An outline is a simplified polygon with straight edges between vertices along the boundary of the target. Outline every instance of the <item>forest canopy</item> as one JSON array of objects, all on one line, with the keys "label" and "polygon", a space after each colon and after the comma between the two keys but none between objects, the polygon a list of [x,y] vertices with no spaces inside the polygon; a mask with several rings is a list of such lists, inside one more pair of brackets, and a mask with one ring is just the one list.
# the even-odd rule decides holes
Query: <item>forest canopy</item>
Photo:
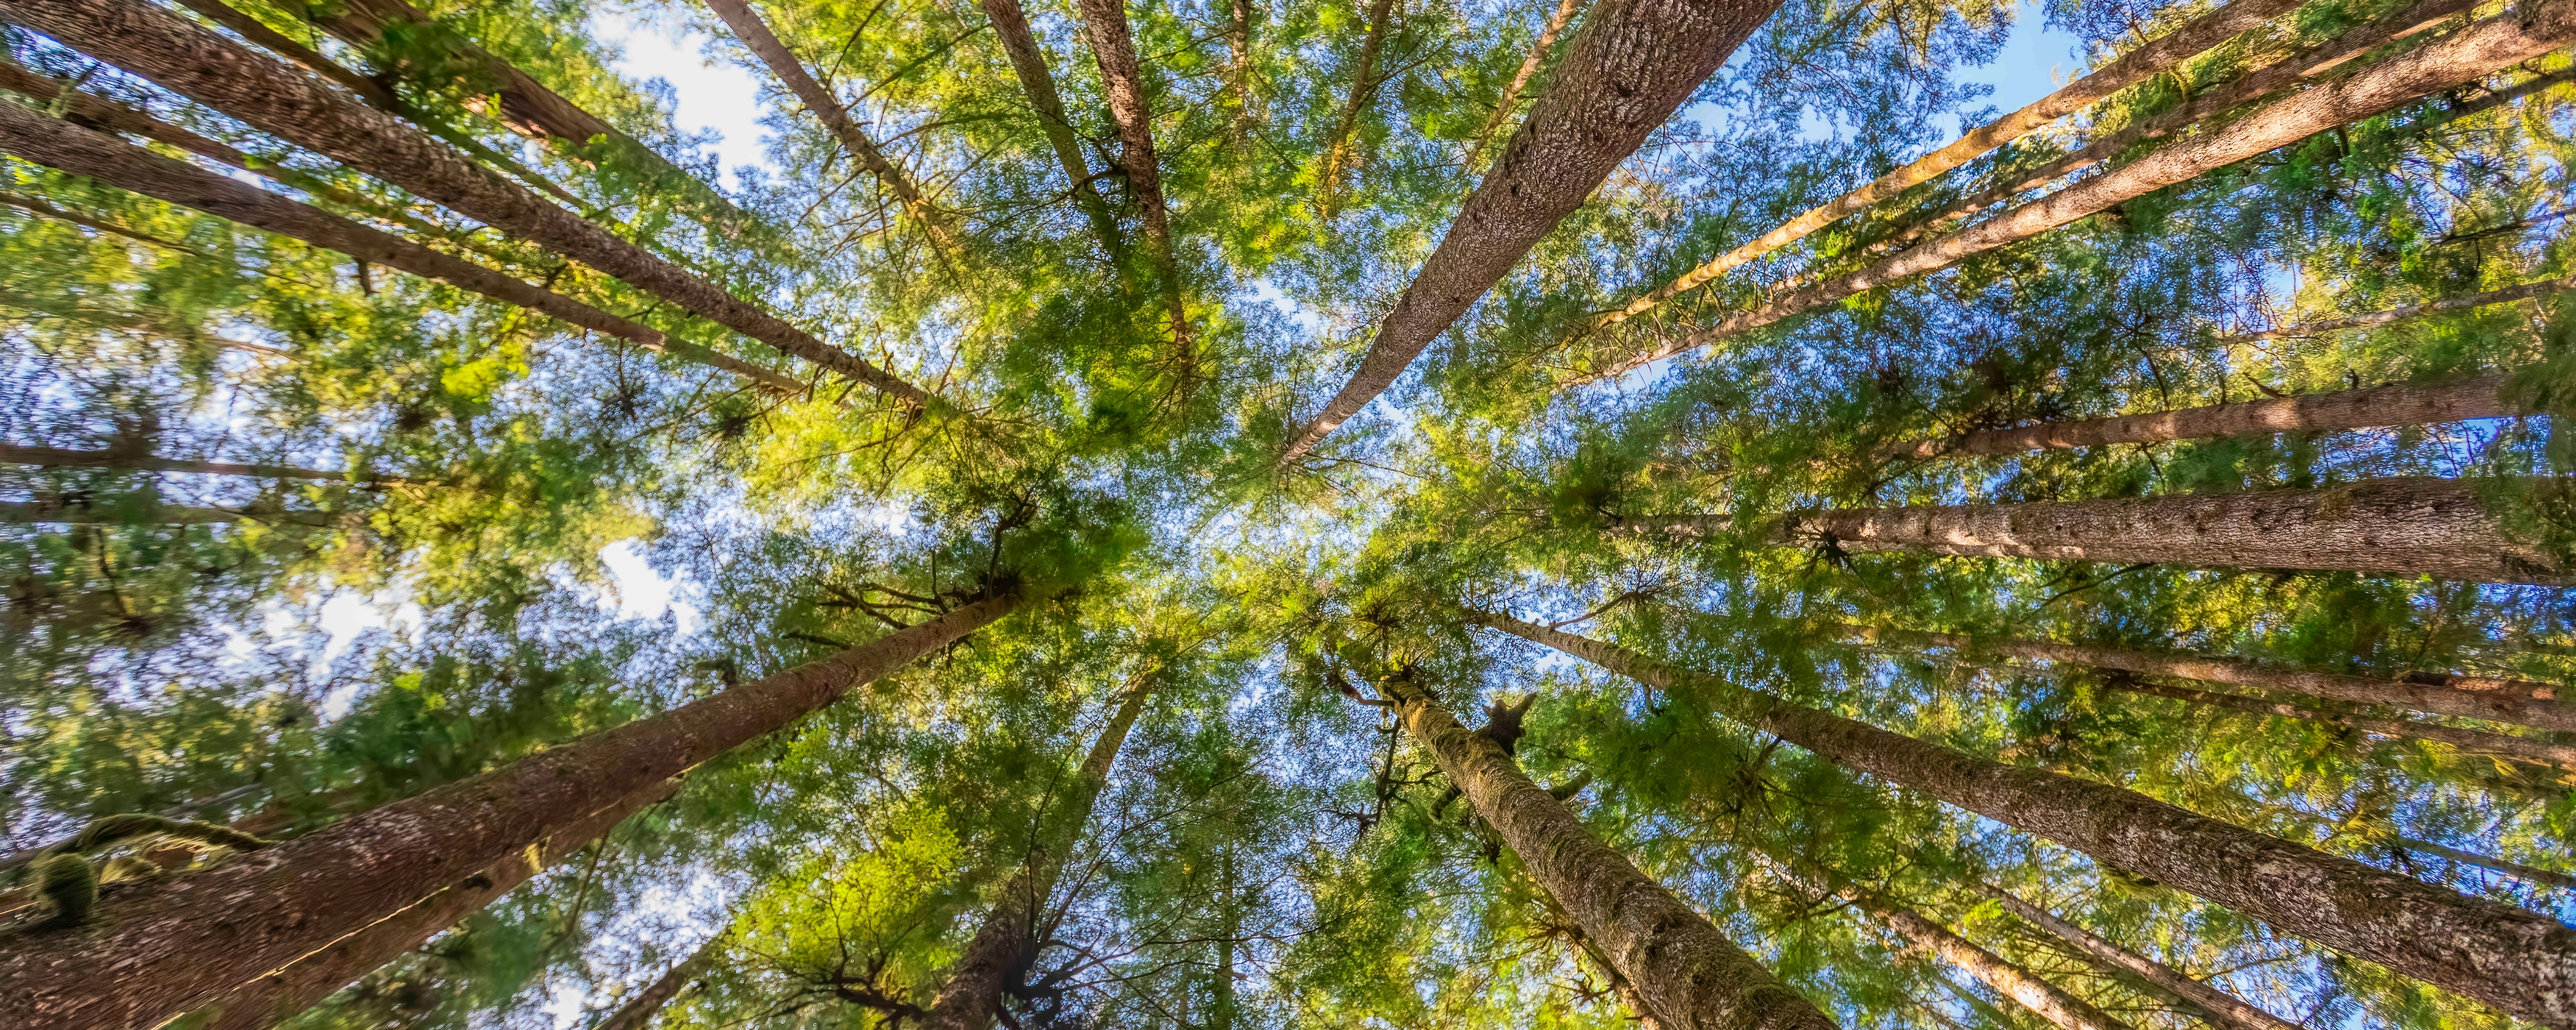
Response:
[{"label": "forest canopy", "polygon": [[[2576,410],[2576,0],[615,0],[0,0],[0,1028],[770,1030],[1385,1027],[2063,1030],[2576,1027],[2576,444],[2555,419]],[[624,49],[657,32],[756,88],[757,125],[684,122],[676,75]]]}]

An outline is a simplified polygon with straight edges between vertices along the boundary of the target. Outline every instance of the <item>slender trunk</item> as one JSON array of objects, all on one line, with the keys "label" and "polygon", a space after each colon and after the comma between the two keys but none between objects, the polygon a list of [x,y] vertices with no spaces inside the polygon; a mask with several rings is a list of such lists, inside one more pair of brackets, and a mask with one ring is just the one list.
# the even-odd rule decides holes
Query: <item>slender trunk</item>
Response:
[{"label": "slender trunk", "polygon": [[2047,95],[1861,187],[1814,208],[1600,317],[1595,327],[1611,325],[1643,313],[1700,284],[1796,242],[1822,228],[1962,165],[2127,87],[2169,70],[2183,61],[2299,6],[2300,0],[2234,0],[2203,15]]},{"label": "slender trunk", "polygon": [[744,0],[706,0],[707,4],[728,25],[743,44],[764,63],[870,173],[877,177],[941,250],[954,253],[960,247],[948,215],[935,207],[903,170],[888,158],[834,96],[807,72],[798,59]]},{"label": "slender trunk", "polygon": [[1591,834],[1560,800],[1531,781],[1493,739],[1469,731],[1401,670],[1378,683],[1405,726],[1497,834],[1522,860],[1530,875],[1635,987],[1655,1016],[1671,1030],[1714,1030],[1718,1028],[1830,1028],[1831,1020],[1720,934],[1707,919]]},{"label": "slender trunk", "polygon": [[1176,372],[1185,385],[1196,376],[1196,352],[1188,320],[1179,265],[1169,225],[1169,210],[1160,179],[1159,161],[1151,135],[1152,109],[1134,47],[1123,0],[1075,0],[1102,79],[1108,105],[1121,145],[1121,164],[1137,202],[1150,255],[1156,265],[1168,311]]},{"label": "slender trunk", "polygon": [[1812,511],[1782,516],[1768,536],[1781,547],[1827,544],[1846,552],[1899,551],[1953,555],[2181,565],[2191,567],[2346,571],[2479,582],[2557,584],[2574,581],[2542,550],[2507,538],[2471,483],[2406,476],[2363,481],[2329,488],[2264,490],[2246,493],[1970,506],[1930,506]]},{"label": "slender trunk", "polygon": [[643,1030],[663,1007],[677,998],[688,985],[713,964],[727,943],[727,935],[720,930],[689,956],[666,971],[638,995],[621,1006],[604,1020],[588,1030]]},{"label": "slender trunk", "polygon": [[1094,176],[1074,134],[1042,51],[1017,0],[981,0],[982,6],[1070,184],[1071,195],[1088,217],[1106,252],[1115,261],[1123,259],[1125,248],[1122,234],[1094,184]]},{"label": "slender trunk", "polygon": [[800,394],[806,385],[786,376],[695,345],[670,340],[661,332],[494,271],[198,167],[40,113],[12,101],[0,100],[0,148],[35,162],[385,266],[443,282],[570,323],[739,375],[776,394]]},{"label": "slender trunk", "polygon": [[340,516],[334,513],[246,508],[239,509],[170,505],[150,505],[139,507],[93,507],[85,502],[68,502],[56,498],[22,502],[0,502],[0,524],[115,525],[173,525],[228,524],[242,521],[325,528],[339,524]]},{"label": "slender trunk", "polygon": [[1583,0],[1559,0],[1557,7],[1545,23],[1530,50],[1502,93],[1494,111],[1473,137],[1462,163],[1470,172],[1477,168],[1479,159],[1495,135],[1517,110],[1522,93],[1552,50],[1558,36],[1583,4]]},{"label": "slender trunk", "polygon": [[73,450],[45,447],[28,447],[0,444],[0,463],[53,467],[100,468],[336,481],[364,484],[436,485],[436,481],[406,477],[366,475],[347,471],[316,470],[286,466],[173,459],[112,449],[98,450]]},{"label": "slender trunk", "polygon": [[2576,890],[2576,874],[2548,870],[2429,842],[2404,838],[2391,838],[2392,843],[2407,850],[2436,855],[2461,863],[2503,873],[2529,882]]},{"label": "slender trunk", "polygon": [[1235,982],[1236,950],[1242,931],[1240,910],[1237,901],[1239,875],[1233,843],[1227,843],[1222,850],[1220,863],[1222,896],[1219,902],[1221,917],[1219,938],[1217,942],[1209,1030],[1234,1030],[1239,1016],[1239,1006]]},{"label": "slender trunk", "polygon": [[2431,741],[2460,749],[2545,767],[2576,767],[2576,745],[2553,744],[2543,739],[2517,737],[2417,721],[2369,718],[2247,696],[2168,685],[2127,677],[2107,683],[2110,689],[2178,700],[2193,705],[2342,726],[2372,735]]},{"label": "slender trunk", "polygon": [[1968,655],[1989,655],[2082,665],[2098,669],[2228,684],[2354,703],[2383,705],[2445,715],[2492,720],[2544,729],[2576,732],[2576,709],[2560,701],[2561,687],[2539,682],[2421,672],[2394,679],[2273,668],[2252,662],[2199,655],[2126,650],[2021,638],[1995,638],[1844,625],[1834,629],[1847,637],[1919,648],[1946,648]]},{"label": "slender trunk", "polygon": [[2378,115],[2417,98],[2546,54],[2576,40],[2576,0],[2540,0],[2525,12],[2490,18],[2433,43],[2383,60],[2350,77],[2317,85],[2216,130],[2167,147],[1957,233],[1900,252],[1864,268],[1783,293],[1757,307],[1650,351],[1613,362],[1583,381],[1615,377],[1642,365],[1736,336],[2045,232],[2162,188],[2180,183],[2350,122]]},{"label": "slender trunk", "polygon": [[1322,171],[1318,185],[1318,212],[1322,220],[1330,222],[1336,209],[1340,181],[1350,159],[1349,140],[1380,82],[1376,75],[1376,62],[1381,51],[1388,22],[1392,20],[1393,0],[1372,0],[1366,15],[1368,21],[1360,50],[1356,58],[1348,98],[1327,142]]},{"label": "slender trunk", "polygon": [[1234,116],[1230,125],[1230,136],[1239,142],[1248,128],[1252,117],[1249,80],[1251,65],[1251,43],[1253,11],[1251,0],[1230,0],[1231,17],[1226,34],[1229,51],[1226,89],[1234,108]]},{"label": "slender trunk", "polygon": [[2194,408],[1972,432],[1952,437],[1920,439],[1886,445],[1877,451],[1879,459],[1927,459],[1945,455],[2003,455],[2043,449],[2068,449],[2125,444],[2153,444],[2255,433],[2346,430],[2510,417],[2521,410],[2504,396],[2511,377],[2493,375],[2457,382],[2434,384],[2389,384],[2371,388],[2246,401]]},{"label": "slender trunk", "polygon": [[2224,346],[2286,338],[2310,337],[2348,329],[2374,327],[2431,315],[2513,302],[2576,289],[2576,276],[2528,283],[2475,294],[2405,306],[2377,312],[2228,336],[2212,341],[2212,346]]},{"label": "slender trunk", "polygon": [[1493,614],[1476,614],[1477,621],[1667,690],[1688,689],[1722,713],[1831,761],[2089,854],[2102,863],[2148,876],[2296,935],[2493,1005],[2519,1018],[2556,1026],[2576,1025],[2576,931],[2540,914],[2475,898],[2188,812],[2123,788],[1975,757],[1710,678],[1683,674],[1614,646]]},{"label": "slender trunk", "polygon": [[1063,808],[1041,822],[1041,836],[1019,873],[1006,885],[978,932],[949,971],[948,979],[922,1020],[923,1030],[984,1030],[995,1022],[1010,978],[1024,969],[1039,915],[1053,893],[1064,862],[1087,823],[1117,755],[1151,693],[1149,680],[1130,687],[1124,700],[1090,750]]},{"label": "slender trunk", "polygon": [[2101,966],[2128,973],[2200,1010],[2201,1015],[2220,1030],[2301,1030],[2294,1024],[2189,976],[2176,969],[2136,953],[1999,888],[1971,880],[1972,887],[2008,911],[2069,943]]},{"label": "slender trunk", "polygon": [[1786,881],[1814,894],[1840,896],[1916,946],[1946,961],[2043,1020],[2064,1030],[2133,1030],[2127,1024],[2102,1012],[2099,1008],[2030,971],[1958,935],[1940,923],[1855,886],[1821,886],[1775,858],[1766,857],[1765,867]]},{"label": "slender trunk", "polygon": [[228,992],[205,1008],[201,1030],[266,1030],[318,1004],[349,983],[429,941],[434,936],[493,903],[544,868],[563,861],[599,839],[633,813],[669,797],[679,787],[676,780],[664,780],[598,811],[522,852],[512,854],[386,917]]},{"label": "slender trunk", "polygon": [[0,18],[29,27],[288,140],[325,154],[488,225],[563,253],[709,319],[916,406],[931,404],[929,393],[835,347],[525,190],[386,114],[348,101],[298,75],[292,69],[140,0],[0,0]]},{"label": "slender trunk", "polygon": [[[1013,598],[998,595],[820,660],[616,728],[587,735],[479,776],[385,805],[313,834],[106,902],[95,925],[0,943],[0,979],[14,986],[0,995],[0,1025],[78,1028],[155,1025],[221,998],[225,992],[418,902],[467,870],[479,870],[542,841],[618,800],[783,727],[863,684],[954,642],[1011,610]],[[102,979],[95,971],[112,965],[123,975]]]},{"label": "slender trunk", "polygon": [[1604,0],[1578,32],[1551,82],[1380,327],[1350,379],[1281,452],[1278,465],[1293,463],[1395,382],[1429,343],[1446,330],[1600,185],[1775,10],[1778,0]]}]

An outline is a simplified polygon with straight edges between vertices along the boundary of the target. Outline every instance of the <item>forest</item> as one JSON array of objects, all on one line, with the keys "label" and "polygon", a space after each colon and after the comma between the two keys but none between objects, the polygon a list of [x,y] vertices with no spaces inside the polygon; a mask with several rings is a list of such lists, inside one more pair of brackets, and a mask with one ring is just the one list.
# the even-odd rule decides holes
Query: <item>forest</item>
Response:
[{"label": "forest", "polygon": [[2576,1027],[2576,434],[2576,126],[2576,0],[0,0],[0,1030],[1429,1030],[2455,1030]]}]

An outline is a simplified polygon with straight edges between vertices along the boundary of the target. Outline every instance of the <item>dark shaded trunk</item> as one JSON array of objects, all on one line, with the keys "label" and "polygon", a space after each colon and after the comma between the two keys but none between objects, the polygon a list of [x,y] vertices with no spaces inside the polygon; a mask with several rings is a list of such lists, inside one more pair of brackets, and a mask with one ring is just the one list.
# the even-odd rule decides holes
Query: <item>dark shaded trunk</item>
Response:
[{"label": "dark shaded trunk", "polygon": [[334,481],[362,484],[436,485],[436,481],[397,476],[382,476],[261,464],[244,464],[164,458],[145,453],[130,453],[119,449],[73,450],[45,447],[28,447],[0,444],[0,463],[53,467],[98,468]]},{"label": "dark shaded trunk", "polygon": [[1822,1012],[1726,939],[1704,917],[1591,834],[1560,800],[1531,781],[1492,738],[1469,731],[1401,670],[1378,683],[1405,726],[1497,835],[1519,856],[1531,876],[1636,989],[1654,1015],[1670,1030],[1714,1030],[1718,1028],[1828,1028],[1834,1025]]},{"label": "dark shaded trunk", "polygon": [[2576,289],[2576,276],[2521,284],[2491,291],[2400,307],[2382,311],[2228,336],[2212,341],[2213,347],[2286,338],[2310,337],[2348,329],[2375,327],[2432,315],[2514,302]]},{"label": "dark shaded trunk", "polygon": [[2368,480],[2330,488],[2266,490],[2244,493],[1991,505],[1906,507],[1812,511],[1782,516],[1767,539],[1780,547],[1828,544],[1845,552],[1896,551],[1953,555],[2176,565],[2189,567],[2342,571],[2498,583],[2564,584],[2573,581],[2546,552],[2507,536],[2471,483],[2409,477]]},{"label": "dark shaded trunk", "polygon": [[1071,127],[1045,57],[1017,0],[980,0],[984,10],[1070,184],[1071,196],[1087,215],[1107,254],[1114,260],[1122,259],[1125,251],[1122,233],[1096,188],[1086,158]]},{"label": "dark shaded trunk", "polygon": [[687,986],[712,965],[726,944],[726,935],[720,930],[689,956],[666,971],[634,998],[628,1001],[590,1030],[643,1030],[663,1007],[677,998]]},{"label": "dark shaded trunk", "polygon": [[1349,381],[1286,445],[1277,463],[1293,463],[1395,382],[1423,349],[1457,320],[1625,161],[1772,12],[1777,0],[1604,0],[1585,21],[1550,84],[1376,333]]},{"label": "dark shaded trunk", "polygon": [[1907,249],[1869,266],[1790,291],[1669,344],[1610,363],[1585,376],[1583,382],[1615,377],[1635,368],[1834,304],[1851,296],[1896,283],[2067,224],[2113,206],[2357,120],[2371,117],[2432,93],[2548,53],[2576,40],[2576,0],[2541,0],[2525,12],[2491,18],[2428,45],[2380,61],[2354,75],[2315,86],[2211,132],[2186,139],[1949,236]]},{"label": "dark shaded trunk", "polygon": [[1946,455],[2003,455],[2035,450],[2160,443],[2262,433],[2345,430],[2452,422],[2512,416],[2521,413],[2504,395],[2510,376],[2494,375],[2459,382],[2430,384],[2397,383],[2364,389],[2254,400],[2194,408],[1980,431],[1952,437],[1906,441],[1883,446],[1876,454],[1883,459],[1925,459]]},{"label": "dark shaded trunk", "polygon": [[2273,668],[2253,662],[2201,655],[2127,650],[2022,638],[1985,637],[1845,625],[1834,628],[1845,637],[1917,648],[1947,648],[1968,656],[1988,655],[2082,665],[2098,669],[2236,685],[2354,703],[2384,705],[2430,713],[2507,722],[2536,728],[2576,732],[2576,709],[2561,701],[2561,687],[2537,682],[2425,672],[2413,673],[2394,679]]},{"label": "dark shaded trunk", "polygon": [[1341,179],[1350,162],[1350,138],[1380,83],[1376,68],[1388,24],[1392,20],[1393,0],[1371,0],[1362,45],[1356,58],[1347,100],[1327,142],[1323,171],[1318,187],[1318,214],[1328,222],[1336,212]]},{"label": "dark shaded trunk", "polygon": [[[187,1012],[529,847],[634,793],[790,724],[858,686],[944,647],[1010,611],[1014,599],[1000,595],[756,682],[734,687],[669,712],[578,738],[487,773],[372,810],[307,836],[144,889],[104,905],[94,925],[0,943],[0,978],[14,987],[0,994],[0,1025],[79,1028],[154,1025]],[[112,963],[123,975],[108,979],[95,974]]]},{"label": "dark shaded trunk", "polygon": [[2011,913],[2071,944],[2100,966],[2129,974],[2199,1010],[2200,1016],[2222,1030],[2302,1030],[2298,1026],[2164,964],[2131,951],[1997,887],[1972,881],[1973,887]]},{"label": "dark shaded trunk", "polygon": [[434,936],[493,903],[544,868],[561,862],[604,836],[627,817],[672,795],[679,786],[675,779],[653,785],[551,835],[531,848],[538,861],[532,864],[529,850],[511,854],[391,915],[229,992],[203,1009],[202,1030],[266,1030],[319,1003],[362,976],[423,945]]},{"label": "dark shaded trunk", "polygon": [[1042,834],[1021,870],[1004,889],[969,945],[950,969],[947,980],[922,1020],[923,1030],[983,1030],[993,1024],[1012,978],[1025,972],[1041,912],[1057,886],[1063,864],[1080,837],[1126,737],[1151,694],[1149,683],[1139,682],[1127,695],[1091,748],[1062,807],[1041,820]]},{"label": "dark shaded trunk", "polygon": [[1698,266],[1597,320],[1596,326],[1611,325],[1643,313],[1700,284],[1794,243],[1822,228],[1956,168],[2048,124],[2173,67],[2183,61],[2299,6],[2300,0],[2234,0],[2183,25],[2043,97],[1861,187],[1807,211],[1758,237]]},{"label": "dark shaded trunk", "polygon": [[2111,689],[2178,700],[2192,705],[2341,726],[2373,735],[2438,742],[2459,749],[2546,767],[2576,767],[2576,745],[2559,745],[2543,739],[2517,737],[2416,721],[2372,718],[2227,693],[2188,688],[2123,677],[2107,684]]},{"label": "dark shaded trunk", "polygon": [[1149,251],[1160,277],[1173,337],[1175,371],[1185,385],[1196,376],[1196,353],[1188,320],[1178,259],[1169,224],[1169,212],[1151,132],[1153,113],[1135,50],[1123,0],[1076,0],[1081,22],[1100,73],[1108,107],[1121,144],[1120,163],[1136,200]]},{"label": "dark shaded trunk", "polygon": [[346,100],[274,60],[139,0],[0,0],[0,18],[34,29],[296,144],[308,147],[505,232],[559,251],[713,321],[919,407],[932,401],[926,392],[849,353],[833,348],[783,320],[527,191],[387,114]]},{"label": "dark shaded trunk", "polygon": [[119,525],[170,525],[229,524],[241,521],[313,527],[331,527],[341,522],[341,516],[333,513],[252,508],[237,509],[172,505],[94,507],[86,502],[71,502],[58,499],[41,499],[27,502],[0,502],[0,524]]},{"label": "dark shaded trunk", "polygon": [[2527,1021],[2576,1027],[2576,931],[2538,913],[2474,898],[2198,815],[2123,788],[1979,758],[1707,677],[1681,673],[1611,645],[1494,614],[1478,613],[1475,620],[1662,689],[1689,691],[1719,712],[1854,771],[1880,778],[2085,853],[2113,868],[2135,871],[2298,936],[2487,1003]]},{"label": "dark shaded trunk", "polygon": [[1530,50],[1503,91],[1494,111],[1474,136],[1462,163],[1472,172],[1493,137],[1518,109],[1522,93],[1552,50],[1559,35],[1583,4],[1583,0],[1559,0],[1557,7],[1545,23]]}]

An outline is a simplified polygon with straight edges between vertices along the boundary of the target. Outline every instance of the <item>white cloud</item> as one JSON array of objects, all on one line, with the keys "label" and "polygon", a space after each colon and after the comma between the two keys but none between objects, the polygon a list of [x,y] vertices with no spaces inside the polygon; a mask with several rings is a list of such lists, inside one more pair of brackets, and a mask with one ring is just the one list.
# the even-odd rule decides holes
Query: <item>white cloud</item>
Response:
[{"label": "white cloud", "polygon": [[736,65],[715,63],[704,55],[713,38],[665,11],[645,20],[632,10],[604,5],[593,10],[588,25],[593,37],[622,51],[613,67],[621,74],[637,80],[659,78],[671,83],[677,98],[676,122],[684,132],[714,131],[720,139],[716,145],[728,189],[740,186],[731,171],[745,164],[775,170],[767,154],[767,134],[760,130],[759,84],[750,70]]},{"label": "white cloud", "polygon": [[602,549],[599,557],[612,578],[611,590],[616,612],[622,617],[659,621],[667,610],[673,614],[679,636],[684,637],[694,634],[702,624],[701,609],[689,599],[697,590],[695,584],[687,580],[685,572],[679,577],[665,576],[649,564],[637,539],[620,540]]}]

